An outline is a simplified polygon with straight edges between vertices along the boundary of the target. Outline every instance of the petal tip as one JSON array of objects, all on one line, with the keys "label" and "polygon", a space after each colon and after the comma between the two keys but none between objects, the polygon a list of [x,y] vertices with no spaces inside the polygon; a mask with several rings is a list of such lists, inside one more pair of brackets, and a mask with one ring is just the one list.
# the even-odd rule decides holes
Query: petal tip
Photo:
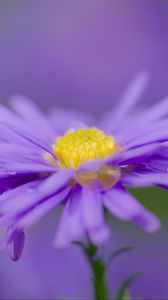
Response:
[{"label": "petal tip", "polygon": [[23,231],[21,230],[16,229],[12,234],[13,236],[12,240],[9,242],[8,243],[8,247],[9,255],[12,261],[18,261],[20,258],[22,254],[24,246],[25,240],[25,235]]}]

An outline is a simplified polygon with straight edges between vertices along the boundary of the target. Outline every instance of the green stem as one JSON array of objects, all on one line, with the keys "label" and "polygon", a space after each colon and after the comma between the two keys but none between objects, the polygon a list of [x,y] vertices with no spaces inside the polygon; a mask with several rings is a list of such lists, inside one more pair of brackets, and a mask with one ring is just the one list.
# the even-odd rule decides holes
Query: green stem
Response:
[{"label": "green stem", "polygon": [[106,300],[110,299],[108,297],[106,282],[106,269],[105,265],[103,261],[100,257],[96,257],[97,251],[98,253],[98,248],[92,245],[86,246],[80,243],[80,245],[84,251],[86,256],[87,256],[89,264],[90,264],[92,272],[92,279],[94,287],[95,300]]},{"label": "green stem", "polygon": [[96,259],[95,261],[91,260],[90,261],[91,266],[93,274],[93,280],[95,296],[95,300],[108,300],[106,284],[106,271],[103,263],[101,259]]}]

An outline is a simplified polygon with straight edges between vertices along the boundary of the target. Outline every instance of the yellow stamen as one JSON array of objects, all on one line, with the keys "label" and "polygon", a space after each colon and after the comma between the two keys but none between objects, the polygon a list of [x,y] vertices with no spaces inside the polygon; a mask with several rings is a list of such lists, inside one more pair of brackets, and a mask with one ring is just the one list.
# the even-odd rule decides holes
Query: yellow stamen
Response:
[{"label": "yellow stamen", "polygon": [[61,163],[63,168],[72,168],[77,169],[80,164],[90,160],[97,159],[105,158],[115,153],[116,151],[116,147],[114,138],[110,135],[106,135],[100,130],[94,127],[92,128],[86,128],[73,131],[69,131],[63,136],[57,138],[56,142],[53,146],[54,153],[55,153]]}]

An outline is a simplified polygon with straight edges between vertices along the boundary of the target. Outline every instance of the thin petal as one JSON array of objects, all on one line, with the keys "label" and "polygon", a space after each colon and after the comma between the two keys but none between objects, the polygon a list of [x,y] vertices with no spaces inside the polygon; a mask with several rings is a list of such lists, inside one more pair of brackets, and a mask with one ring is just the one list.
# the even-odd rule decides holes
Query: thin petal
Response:
[{"label": "thin petal", "polygon": [[18,160],[22,161],[23,158],[28,160],[45,163],[43,156],[42,156],[40,151],[36,148],[32,148],[31,150],[27,147],[26,146],[13,143],[12,142],[12,146],[11,143],[4,142],[0,142],[0,159],[3,158],[11,159],[13,160],[20,161]]},{"label": "thin petal", "polygon": [[164,147],[160,144],[156,143],[157,144],[150,144],[145,145],[125,151],[120,154],[118,158],[118,162],[121,163],[128,164],[126,163],[131,163],[135,162],[136,164],[141,162],[155,154],[159,152]]},{"label": "thin petal", "polygon": [[[131,124],[131,125],[127,127],[119,133],[119,139],[125,144],[130,145],[128,144],[136,138],[141,138],[146,135],[148,135],[154,132],[159,130],[161,132],[166,127],[167,129],[168,125],[168,121],[166,120],[162,120],[154,122],[156,123],[144,124],[142,123],[139,127],[136,125],[138,121],[136,118]],[[141,122],[140,120],[139,122]]]},{"label": "thin petal", "polygon": [[30,149],[30,148],[23,145],[16,144],[12,144],[3,142],[1,143],[0,144],[0,174],[19,173],[34,173],[41,172],[39,173],[48,172],[52,172],[57,170],[58,169],[54,166],[50,165],[45,158],[45,154],[44,151],[34,148]]},{"label": "thin petal", "polygon": [[154,122],[162,118],[163,119],[168,113],[168,97],[164,97],[166,98],[160,100],[155,104],[144,112],[144,113],[141,117],[141,122],[145,124],[150,124],[148,123]]},{"label": "thin petal", "polygon": [[36,192],[39,181],[34,181],[36,182],[25,184],[23,187],[21,186],[11,191],[7,192],[4,193],[0,198],[0,213],[1,217],[0,219],[0,223],[5,220],[10,220],[11,223],[14,217],[18,215],[36,205],[38,201],[42,200],[39,196],[37,200],[35,197],[37,194]]},{"label": "thin petal", "polygon": [[37,130],[48,139],[49,137],[53,142],[56,137],[56,131],[54,130],[52,125],[38,108],[33,101],[27,98],[17,95],[19,96],[13,96],[11,99],[11,105],[14,110],[18,113],[19,113],[21,117],[22,117],[28,122],[35,127],[35,131]]},{"label": "thin petal", "polygon": [[42,203],[37,206],[32,210],[20,217],[18,223],[17,221],[17,225],[19,228],[23,228],[27,226],[31,225],[36,222],[40,219],[46,215],[52,210],[58,206],[59,204],[63,202],[70,192],[70,188],[66,188],[66,189],[54,196],[50,198],[46,201]]},{"label": "thin petal", "polygon": [[15,163],[11,163],[10,165],[9,161],[7,165],[7,163],[4,163],[4,165],[0,167],[0,176],[20,174],[31,173],[43,173],[52,172],[50,173],[57,171],[57,170],[55,167],[43,164],[33,163],[27,164],[29,163],[18,163],[20,162]]},{"label": "thin petal", "polygon": [[95,159],[81,163],[77,171],[75,172],[94,172],[100,169],[102,166],[107,165],[109,164],[118,162],[120,155],[121,154],[117,153],[113,155],[106,158],[99,159]]},{"label": "thin petal", "polygon": [[132,195],[123,188],[120,186],[117,187],[112,189],[105,194],[104,195],[104,204],[107,209],[113,214],[119,218],[123,220],[128,221],[128,220],[132,221],[140,227],[147,231],[151,233],[154,232],[160,228],[160,222],[155,215],[154,215],[140,204]]},{"label": "thin petal", "polygon": [[56,236],[54,242],[55,246],[60,248],[65,246],[69,244],[70,242],[80,240],[84,237],[84,231],[83,224],[81,218],[81,204],[80,200],[81,194],[81,189],[78,185],[72,192],[70,197],[66,203],[63,212],[56,234]]},{"label": "thin petal", "polygon": [[31,125],[29,124],[27,124],[12,112],[9,109],[2,105],[0,105],[0,121],[1,123],[9,121],[7,122],[11,125],[13,125],[19,127],[29,132],[32,130]]},{"label": "thin petal", "polygon": [[37,136],[34,136],[34,135],[27,132],[21,128],[17,127],[13,125],[12,126],[7,122],[3,122],[5,123],[0,123],[0,137],[2,133],[3,134],[3,138],[9,142],[12,143],[12,142],[17,143],[31,147],[36,147],[40,148],[40,149],[50,153],[53,157],[54,156],[51,145],[42,140]]},{"label": "thin petal", "polygon": [[163,185],[168,186],[168,174],[166,173],[154,172],[150,172],[144,173],[142,172],[138,174],[138,171],[137,174],[132,174],[125,176],[121,179],[122,183],[128,186],[137,187],[137,188],[150,186],[159,185]]},{"label": "thin petal", "polygon": [[53,175],[52,175],[45,180],[39,187],[37,191],[37,193],[44,197],[46,197],[49,195],[53,195],[59,191],[61,191],[61,189],[69,185],[71,180],[72,180],[74,175],[72,169],[63,169],[65,170],[61,170]]},{"label": "thin petal", "polygon": [[163,127],[164,128],[158,128],[149,132],[143,132],[145,133],[139,136],[135,136],[129,143],[128,141],[128,147],[131,148],[136,147],[147,144],[159,142],[160,143],[167,142],[168,140],[168,133],[167,128]]},{"label": "thin petal", "polygon": [[83,128],[83,124],[88,124],[86,125],[91,126],[95,123],[91,115],[89,114],[85,114],[78,111],[73,110],[57,109],[52,109],[50,113],[49,112],[49,117],[51,121],[56,129],[61,135],[71,128],[74,127],[74,124],[79,124],[80,123]]},{"label": "thin petal", "polygon": [[20,259],[24,246],[25,238],[24,232],[22,230],[15,228],[16,229],[10,228],[9,227],[8,234],[8,242],[7,240],[9,254],[11,259],[14,261],[16,261]]},{"label": "thin petal", "polygon": [[109,132],[115,132],[116,130],[125,119],[131,111],[135,106],[144,92],[145,89],[148,82],[148,76],[146,72],[142,72],[136,77],[135,77],[126,91],[124,95],[120,101],[117,107],[107,121],[108,126],[106,126],[105,130]]},{"label": "thin petal", "polygon": [[39,205],[46,201],[68,186],[69,182],[72,178],[73,174],[71,170],[66,169],[59,172],[42,181],[39,185],[37,181],[37,186],[34,188],[31,184],[24,187],[23,190],[21,189],[20,193],[16,193],[14,197],[11,190],[10,195],[8,199],[8,193],[5,193],[4,198],[6,197],[7,201],[1,201],[0,197],[0,213],[5,216],[1,218],[3,223],[6,219],[6,221],[11,220],[12,223],[12,218],[20,218],[24,214],[34,209]]},{"label": "thin petal", "polygon": [[97,192],[93,190],[83,188],[82,191],[82,199],[81,197],[82,205],[82,215],[84,225],[87,233],[89,237],[94,244],[100,244],[107,240],[109,237],[109,231],[104,219],[103,207],[102,204],[101,193]]},{"label": "thin petal", "polygon": [[80,171],[88,172],[92,171],[93,172],[97,170],[103,165],[104,165],[104,161],[106,160],[100,159],[97,159],[93,160],[87,161],[81,164],[80,163],[79,170],[76,171],[79,172],[77,171],[81,172]]}]

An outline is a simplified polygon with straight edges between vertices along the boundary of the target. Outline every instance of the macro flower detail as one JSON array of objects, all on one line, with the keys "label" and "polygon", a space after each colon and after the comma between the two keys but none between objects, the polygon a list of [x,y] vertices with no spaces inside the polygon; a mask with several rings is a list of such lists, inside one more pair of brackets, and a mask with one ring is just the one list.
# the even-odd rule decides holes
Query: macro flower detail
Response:
[{"label": "macro flower detail", "polygon": [[72,168],[77,169],[81,163],[91,160],[99,158],[104,158],[111,155],[115,152],[115,142],[113,136],[106,136],[103,132],[96,128],[86,128],[84,129],[79,129],[74,131],[74,130],[69,131],[62,137],[57,138],[56,145],[54,145],[54,152],[58,158],[61,162],[63,167],[68,167]]},{"label": "macro flower detail", "polygon": [[18,96],[12,98],[10,104],[13,111],[3,106],[0,107],[0,218],[1,229],[7,228],[7,236],[1,240],[1,248],[8,247],[12,259],[16,260],[20,257],[24,242],[24,230],[32,224],[60,205],[63,205],[63,211],[56,234],[54,242],[57,247],[65,246],[73,241],[89,239],[95,245],[101,244],[109,238],[110,232],[104,214],[104,208],[122,221],[131,221],[148,232],[153,232],[159,229],[160,223],[156,216],[144,207],[127,191],[126,187],[144,187],[153,185],[168,188],[168,148],[167,143],[168,139],[167,124],[168,102],[166,98],[149,108],[138,109],[138,102],[148,80],[144,72],[135,78],[117,107],[102,119],[100,123],[92,122],[90,117],[82,114],[80,121],[72,120],[66,110],[62,119],[63,133],[55,124],[55,119],[58,114],[57,110],[45,116],[38,109],[32,101]]}]

